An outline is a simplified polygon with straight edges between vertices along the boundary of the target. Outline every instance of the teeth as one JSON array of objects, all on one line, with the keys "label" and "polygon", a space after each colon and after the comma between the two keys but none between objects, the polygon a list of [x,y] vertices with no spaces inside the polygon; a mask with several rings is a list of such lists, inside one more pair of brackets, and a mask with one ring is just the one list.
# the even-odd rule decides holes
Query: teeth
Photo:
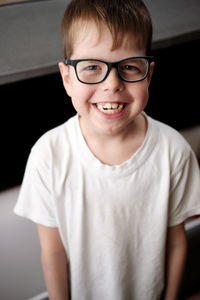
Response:
[{"label": "teeth", "polygon": [[109,103],[105,103],[103,106],[104,109],[111,109],[112,107],[113,106]]},{"label": "teeth", "polygon": [[123,104],[111,103],[98,103],[97,106],[99,110],[107,114],[113,114],[121,112],[124,106]]}]

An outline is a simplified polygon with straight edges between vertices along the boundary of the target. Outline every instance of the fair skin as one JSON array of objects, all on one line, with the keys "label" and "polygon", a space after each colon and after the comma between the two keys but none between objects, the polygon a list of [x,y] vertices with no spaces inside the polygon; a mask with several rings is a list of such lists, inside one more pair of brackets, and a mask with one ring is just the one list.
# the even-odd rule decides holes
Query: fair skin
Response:
[{"label": "fair skin", "polygon": [[168,234],[166,258],[167,259],[166,268],[166,285],[163,300],[174,300],[178,299],[178,295],[179,289],[181,282],[182,276],[184,269],[186,256],[187,244],[186,236],[184,227],[183,223],[173,227],[168,228]]},{"label": "fair skin", "polygon": [[[72,103],[79,115],[80,125],[83,135],[88,146],[95,156],[103,163],[109,165],[114,165],[121,164],[132,156],[142,144],[146,135],[147,127],[146,119],[142,113],[148,101],[148,89],[155,64],[151,63],[149,76],[145,80],[135,83],[129,83],[121,81],[117,76],[113,68],[105,81],[96,85],[87,85],[82,83],[77,80],[73,67],[60,63],[59,66],[64,86],[68,94],[72,99]],[[38,229],[42,251],[42,260],[46,283],[49,294],[51,300],[59,300],[68,299],[68,286],[67,257],[59,235],[58,229],[38,225]],[[133,38],[131,43],[124,40],[120,48],[111,51],[112,42],[112,38],[108,28],[102,25],[101,35],[98,34],[98,30],[93,24],[87,32],[87,36],[84,32],[80,32],[74,43],[74,50],[71,59],[93,58],[113,62],[129,57],[146,55],[144,49],[139,49],[135,39]],[[183,225],[179,225],[168,229],[167,254],[167,265],[166,286],[164,300],[176,300],[184,263],[186,245]],[[99,110],[97,105],[108,104],[114,103],[123,103],[123,108],[120,113],[112,114],[106,114]]]},{"label": "fair skin", "polygon": [[41,248],[41,257],[43,269],[46,285],[48,291],[49,299],[54,300],[68,300],[69,291],[68,286],[69,288],[68,279],[69,279],[67,269],[67,256],[61,240],[60,235],[57,228],[51,228],[38,224],[37,227],[40,240]]},{"label": "fair skin", "polygon": [[[80,124],[83,135],[89,147],[95,156],[104,163],[110,165],[119,164],[130,158],[143,142],[147,128],[146,121],[142,113],[148,101],[148,90],[154,66],[153,62],[151,65],[148,78],[143,81],[135,83],[128,83],[120,80],[113,68],[106,80],[99,84],[95,85],[87,85],[82,83],[77,80],[74,70],[71,66],[67,66],[62,62],[59,65],[65,89],[72,100],[73,105],[80,116]],[[73,54],[71,59],[90,58],[95,58],[111,62],[134,56],[141,56],[145,55],[145,49],[139,49],[133,37],[131,44],[124,41],[121,47],[112,51],[112,38],[108,29],[104,25],[101,32],[100,38],[98,38],[98,33],[97,29],[93,24],[87,32],[87,36],[83,31],[82,35],[75,41]],[[125,104],[125,109],[119,114],[108,115],[102,112],[97,108],[97,104],[103,104],[121,103]],[[119,149],[115,156],[113,154],[113,148]]]}]

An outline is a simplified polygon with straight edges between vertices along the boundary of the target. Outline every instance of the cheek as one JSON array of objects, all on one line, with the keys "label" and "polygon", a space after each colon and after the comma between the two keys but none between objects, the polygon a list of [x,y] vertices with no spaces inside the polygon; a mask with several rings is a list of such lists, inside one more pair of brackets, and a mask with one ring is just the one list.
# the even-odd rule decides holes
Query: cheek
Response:
[{"label": "cheek", "polygon": [[149,91],[148,84],[147,84],[143,91],[143,97],[142,95],[143,101],[145,104],[146,105],[148,101],[149,95]]},{"label": "cheek", "polygon": [[94,93],[91,88],[92,87],[79,83],[75,85],[74,84],[71,95],[72,103],[75,109],[79,112],[87,109],[90,107],[90,103],[93,95]]},{"label": "cheek", "polygon": [[133,99],[134,97],[134,102],[137,102],[137,105],[143,108],[145,107],[148,101],[149,95],[148,83],[146,81],[142,81],[135,84],[134,91],[132,91]]},{"label": "cheek", "polygon": [[144,89],[141,95],[141,110],[145,110],[144,109],[146,106],[148,102],[149,94],[148,86],[145,88]]}]

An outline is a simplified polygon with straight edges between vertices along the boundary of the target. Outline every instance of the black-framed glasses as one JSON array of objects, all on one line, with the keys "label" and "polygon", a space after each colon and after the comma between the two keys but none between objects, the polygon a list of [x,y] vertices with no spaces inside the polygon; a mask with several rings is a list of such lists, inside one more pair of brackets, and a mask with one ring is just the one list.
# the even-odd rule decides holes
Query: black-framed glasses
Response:
[{"label": "black-framed glasses", "polygon": [[154,58],[153,56],[139,56],[137,57],[132,57],[124,59],[119,61],[113,62],[107,62],[102,60],[94,59],[86,59],[70,60],[66,59],[64,64],[70,65],[74,67],[77,78],[79,81],[85,84],[97,84],[102,82],[106,79],[110,72],[112,68],[115,68],[117,74],[120,80],[127,82],[138,82],[144,80],[148,76],[151,62],[153,62]]}]

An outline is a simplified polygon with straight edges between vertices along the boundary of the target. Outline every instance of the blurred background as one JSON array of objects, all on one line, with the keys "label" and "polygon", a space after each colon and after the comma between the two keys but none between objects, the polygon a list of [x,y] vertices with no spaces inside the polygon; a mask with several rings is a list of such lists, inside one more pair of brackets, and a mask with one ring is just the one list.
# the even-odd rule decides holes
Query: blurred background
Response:
[{"label": "blurred background", "polygon": [[[12,210],[15,204],[22,180],[27,159],[31,148],[38,138],[46,131],[64,122],[75,113],[70,101],[63,88],[61,78],[58,72],[58,62],[63,60],[63,56],[61,32],[61,22],[68,0],[38,0],[32,1],[0,0],[0,164],[0,279],[0,299],[5,300],[13,299],[17,300],[32,299],[44,299],[46,295],[40,262],[40,249],[35,226],[30,222],[14,216]],[[199,159],[200,155],[200,113],[199,109],[200,95],[199,89],[200,51],[200,0],[171,0],[165,1],[153,0],[144,0],[152,16],[154,29],[152,53],[155,57],[156,66],[150,89],[150,99],[146,111],[150,116],[168,124],[181,132],[190,143]],[[200,260],[198,255],[200,248],[200,223],[198,217],[187,224],[187,231],[189,243],[189,252],[187,266],[181,294],[185,297],[198,292],[200,288]]]}]

